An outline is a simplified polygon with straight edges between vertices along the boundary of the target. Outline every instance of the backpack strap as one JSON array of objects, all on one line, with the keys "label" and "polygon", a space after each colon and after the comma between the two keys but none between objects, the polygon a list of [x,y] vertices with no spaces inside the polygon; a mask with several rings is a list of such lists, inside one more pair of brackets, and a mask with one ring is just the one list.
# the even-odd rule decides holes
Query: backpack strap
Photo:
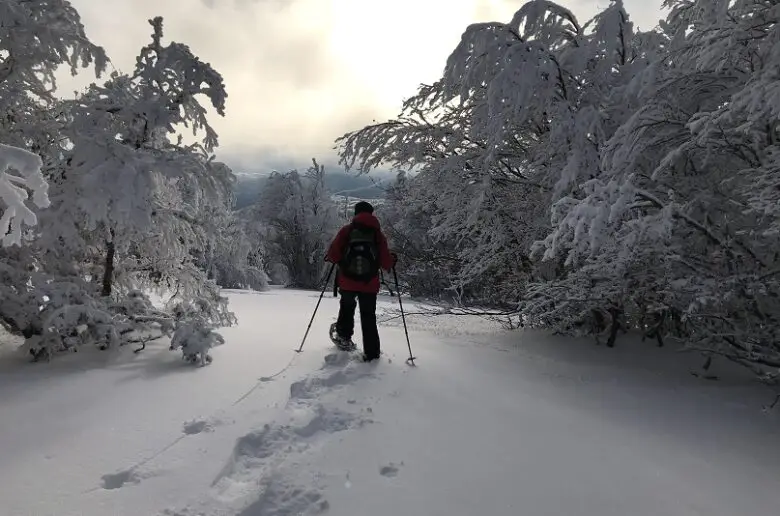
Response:
[{"label": "backpack strap", "polygon": [[355,228],[354,222],[351,222],[345,226],[345,238],[341,248],[341,259],[339,263],[343,263],[345,259],[347,250],[350,244],[350,237],[351,233]]}]

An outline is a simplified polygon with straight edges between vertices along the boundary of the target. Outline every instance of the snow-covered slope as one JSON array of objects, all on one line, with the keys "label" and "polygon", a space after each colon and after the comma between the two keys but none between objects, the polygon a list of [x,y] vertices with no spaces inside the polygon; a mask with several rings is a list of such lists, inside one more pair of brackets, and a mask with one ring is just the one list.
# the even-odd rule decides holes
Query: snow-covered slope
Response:
[{"label": "snow-covered slope", "polygon": [[[214,364],[194,369],[163,348],[133,356],[70,357],[53,363],[24,366],[6,361],[0,370],[0,495],[3,516],[202,515],[281,516],[327,514],[343,516],[454,515],[604,516],[665,515],[774,515],[780,507],[778,417],[759,410],[771,397],[734,374],[712,382],[690,376],[688,359],[646,344],[629,343],[612,350],[531,333],[506,333],[485,320],[409,317],[417,368],[403,363],[408,353],[399,319],[393,317],[381,330],[385,355],[379,364],[363,364],[335,351],[326,337],[338,301],[326,295],[302,354],[295,354],[319,293],[276,290],[264,293],[231,292],[240,326],[225,330],[228,344],[214,350]],[[381,309],[392,309],[393,298],[386,298]]]}]

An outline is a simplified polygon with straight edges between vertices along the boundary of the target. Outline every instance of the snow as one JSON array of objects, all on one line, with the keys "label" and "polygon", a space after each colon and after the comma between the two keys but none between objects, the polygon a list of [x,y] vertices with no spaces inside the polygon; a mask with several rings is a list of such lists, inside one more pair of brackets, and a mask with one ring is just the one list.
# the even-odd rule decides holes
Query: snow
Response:
[{"label": "snow", "polygon": [[[3,210],[0,220],[0,242],[3,246],[20,245],[22,240],[22,223],[33,226],[38,222],[35,214],[25,203],[29,196],[28,191],[24,188],[29,188],[33,193],[33,201],[36,206],[44,208],[49,206],[48,192],[48,186],[41,172],[42,160],[39,156],[23,149],[8,145],[0,144],[0,202],[0,206]],[[18,173],[9,173],[9,169],[14,170]]]},{"label": "snow", "polygon": [[[326,336],[339,302],[327,292],[301,355],[295,352],[320,293],[275,289],[263,293],[230,291],[229,298],[240,324],[222,330],[227,344],[213,349],[214,362],[202,368],[189,364],[160,344],[134,356],[133,351],[64,357],[46,364],[23,364],[7,353],[0,362],[0,489],[4,515],[81,516],[126,515],[209,516],[376,515],[565,515],[602,516],[775,514],[780,506],[777,411],[761,410],[773,397],[752,383],[749,376],[716,363],[710,372],[721,378],[711,382],[689,374],[701,360],[623,337],[615,349],[593,346],[592,341],[555,338],[536,332],[505,332],[494,322],[469,317],[407,317],[417,368],[404,364],[408,353],[400,319],[391,316],[396,299],[384,296],[379,303],[384,356],[379,363],[365,364],[335,350]],[[415,303],[406,301],[404,307],[415,313]]]}]

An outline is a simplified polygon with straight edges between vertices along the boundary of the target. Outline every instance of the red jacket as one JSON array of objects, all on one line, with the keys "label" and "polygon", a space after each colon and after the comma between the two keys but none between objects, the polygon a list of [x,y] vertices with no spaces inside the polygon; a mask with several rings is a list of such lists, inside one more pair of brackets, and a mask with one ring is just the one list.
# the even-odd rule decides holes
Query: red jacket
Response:
[{"label": "red jacket", "polygon": [[[389,272],[392,268],[394,264],[394,260],[389,250],[386,239],[380,228],[380,224],[378,219],[373,214],[364,212],[355,216],[352,221],[377,229],[379,244],[379,253],[380,267]],[[341,290],[371,293],[378,293],[380,289],[380,283],[378,274],[368,282],[355,281],[340,274],[338,276],[338,285]],[[343,256],[343,250],[347,242],[350,225],[346,225],[340,229],[330,246],[326,255],[326,261],[337,264],[340,262]]]}]

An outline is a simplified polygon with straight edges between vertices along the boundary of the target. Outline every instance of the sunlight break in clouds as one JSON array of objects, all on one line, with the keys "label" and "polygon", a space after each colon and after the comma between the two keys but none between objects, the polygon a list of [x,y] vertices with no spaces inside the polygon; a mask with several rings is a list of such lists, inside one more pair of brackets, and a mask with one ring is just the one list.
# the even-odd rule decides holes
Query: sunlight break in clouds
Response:
[{"label": "sunlight break in clouds", "polygon": [[[313,155],[325,162],[334,162],[333,140],[345,132],[396,115],[402,101],[413,94],[418,84],[439,78],[447,57],[470,22],[494,20],[507,21],[523,1],[491,0],[270,0],[71,0],[82,16],[89,37],[106,48],[117,70],[131,71],[138,49],[148,41],[151,29],[146,20],[158,15],[164,16],[166,39],[188,44],[196,54],[224,75],[228,93],[226,118],[212,117],[213,124],[220,136],[220,158],[249,167],[288,160],[305,166]],[[661,2],[645,3],[629,0],[625,3],[635,22],[644,28],[655,25]],[[582,2],[562,1],[582,19],[592,15],[605,2]],[[65,95],[93,80],[93,75],[86,73],[77,79],[65,78],[60,83]]]}]

